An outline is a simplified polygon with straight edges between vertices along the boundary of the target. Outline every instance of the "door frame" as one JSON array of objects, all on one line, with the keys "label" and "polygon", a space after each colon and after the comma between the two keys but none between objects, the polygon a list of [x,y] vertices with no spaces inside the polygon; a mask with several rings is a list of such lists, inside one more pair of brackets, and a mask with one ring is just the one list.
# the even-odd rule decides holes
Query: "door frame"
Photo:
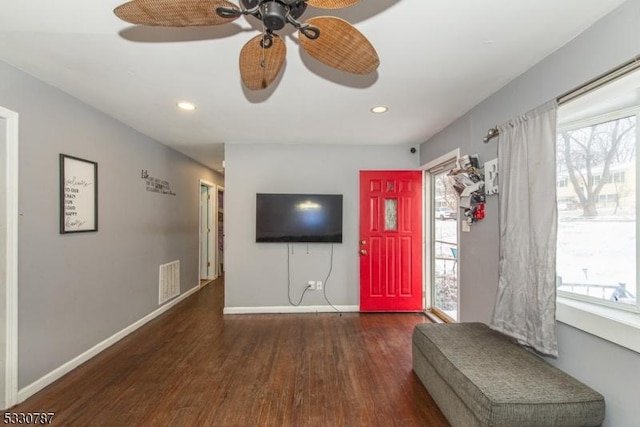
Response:
[{"label": "door frame", "polygon": [[[216,190],[216,186],[214,183],[201,179],[200,178],[198,189],[199,211],[198,234],[198,243],[199,241],[198,251],[199,255],[198,260],[198,268],[199,284],[203,278],[201,277],[202,269],[202,228],[202,210],[201,189],[203,186],[209,188],[210,193],[209,206],[210,217],[207,225],[213,232],[208,234],[208,242],[209,252],[208,261],[211,266],[215,266],[217,262],[217,251],[211,251],[212,248],[217,247],[215,244],[214,217],[215,209],[214,207],[215,203],[214,198],[210,195]],[[209,274],[212,276],[205,279],[209,280],[213,280],[217,279],[217,267]]]},{"label": "door frame", "polygon": [[18,301],[17,297],[18,289],[18,195],[19,188],[18,183],[19,152],[18,148],[19,136],[19,117],[18,113],[0,106],[0,119],[6,120],[5,142],[6,184],[6,218],[7,222],[6,241],[6,269],[5,286],[3,290],[5,294],[5,310],[4,314],[5,334],[5,350],[4,384],[0,384],[4,389],[4,396],[3,409],[6,409],[18,403]]},{"label": "door frame", "polygon": [[[431,245],[433,234],[433,230],[432,223],[435,219],[432,213],[436,210],[431,196],[432,188],[432,184],[431,175],[428,171],[439,165],[454,159],[460,159],[460,148],[457,148],[428,162],[421,165],[419,169],[423,171],[423,261],[423,283],[424,311],[431,310],[433,302],[432,300],[431,283],[433,276],[432,250]],[[458,274],[460,270],[459,251],[458,252],[458,264],[457,262]],[[458,229],[458,249],[460,246],[460,234]],[[460,306],[460,292],[458,292],[458,309]],[[458,285],[459,283],[459,273],[458,275]]]}]

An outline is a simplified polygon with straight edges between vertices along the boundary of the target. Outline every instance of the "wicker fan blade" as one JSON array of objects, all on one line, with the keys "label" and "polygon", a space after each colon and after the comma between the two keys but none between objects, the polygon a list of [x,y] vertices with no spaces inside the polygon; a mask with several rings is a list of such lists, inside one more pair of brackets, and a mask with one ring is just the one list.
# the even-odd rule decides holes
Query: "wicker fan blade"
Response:
[{"label": "wicker fan blade", "polygon": [[282,39],[276,35],[272,35],[272,44],[265,43],[266,48],[262,48],[263,35],[258,35],[245,44],[240,54],[240,71],[242,80],[246,87],[251,90],[258,90],[267,88],[277,77],[283,67],[286,55],[286,46]]},{"label": "wicker fan blade", "polygon": [[311,56],[329,66],[347,72],[357,74],[368,74],[376,70],[380,62],[376,51],[367,38],[348,22],[339,18],[326,16],[311,18],[306,23],[317,27],[320,31],[320,36],[315,40],[307,38],[304,34],[299,33],[299,40],[301,45]]},{"label": "wicker fan blade", "polygon": [[314,7],[324,9],[339,9],[348,7],[353,5],[359,2],[361,0],[307,0],[307,4]]},{"label": "wicker fan blade", "polygon": [[133,24],[153,26],[180,27],[201,26],[218,25],[228,23],[238,18],[236,17],[220,17],[216,11],[216,7],[225,7],[239,10],[237,6],[227,0],[133,0],[118,7],[113,11],[120,19]]}]

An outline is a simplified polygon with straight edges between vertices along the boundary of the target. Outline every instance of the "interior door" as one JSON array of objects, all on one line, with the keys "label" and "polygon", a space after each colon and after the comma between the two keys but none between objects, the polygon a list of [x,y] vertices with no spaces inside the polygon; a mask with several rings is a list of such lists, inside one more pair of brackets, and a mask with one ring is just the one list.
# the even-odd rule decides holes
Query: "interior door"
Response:
[{"label": "interior door", "polygon": [[200,280],[212,279],[211,264],[212,255],[211,250],[211,189],[209,186],[201,184],[200,201],[200,206],[201,210],[200,217],[200,242],[201,246],[200,251]]},{"label": "interior door", "polygon": [[220,275],[224,274],[224,187],[218,187],[217,194],[217,244],[218,274]]},{"label": "interior door", "polygon": [[419,311],[423,310],[422,278],[422,171],[360,171],[360,307],[361,311]]}]

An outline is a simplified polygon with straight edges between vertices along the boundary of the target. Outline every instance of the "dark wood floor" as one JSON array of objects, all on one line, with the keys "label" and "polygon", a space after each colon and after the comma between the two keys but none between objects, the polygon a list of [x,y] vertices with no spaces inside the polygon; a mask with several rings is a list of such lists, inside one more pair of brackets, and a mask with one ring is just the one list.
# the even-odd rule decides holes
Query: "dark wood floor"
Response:
[{"label": "dark wood floor", "polygon": [[76,426],[166,426],[448,426],[447,422],[411,369],[411,336],[413,325],[428,321],[419,314],[327,314],[222,316],[224,284],[219,279],[23,403],[13,408],[10,412],[55,411],[54,425]]}]

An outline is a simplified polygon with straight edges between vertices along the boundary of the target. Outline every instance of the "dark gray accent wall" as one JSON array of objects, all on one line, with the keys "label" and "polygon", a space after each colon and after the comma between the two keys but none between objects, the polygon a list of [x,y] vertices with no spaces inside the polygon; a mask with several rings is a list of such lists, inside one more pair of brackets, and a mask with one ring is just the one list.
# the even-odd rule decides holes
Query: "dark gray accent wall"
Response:
[{"label": "dark gray accent wall", "polygon": [[[181,293],[199,285],[198,259],[199,178],[223,185],[223,177],[185,156],[145,136],[70,96],[0,61],[0,104],[20,114],[19,169],[19,388],[25,387],[158,308],[158,272],[160,264],[176,260],[181,261]],[[99,232],[59,235],[59,153],[64,153],[97,162],[99,189]],[[140,174],[143,169],[152,177],[168,181],[175,196],[148,192]]]},{"label": "dark gray accent wall", "polygon": [[[479,154],[481,163],[497,156],[496,141],[484,144],[482,140],[489,128],[505,122],[562,94],[640,54],[640,0],[629,0],[618,9],[599,21],[576,38],[497,92],[437,135],[421,145],[421,163],[426,163],[459,146],[462,154]],[[637,386],[640,382],[640,354],[634,352],[566,325],[558,323],[560,357],[552,362],[604,394],[607,402],[607,417],[605,425],[620,427],[637,425]],[[489,322],[492,314],[498,279],[498,241],[497,196],[489,196],[485,220],[473,227],[471,232],[462,234],[459,255],[461,320]]]},{"label": "dark gray accent wall", "polygon": [[[256,193],[317,193],[343,194],[343,243],[334,245],[333,269],[325,292],[334,305],[359,306],[359,170],[396,170],[417,169],[419,155],[410,153],[408,146],[303,145],[263,144],[227,144],[225,150],[226,167],[225,172],[225,270],[225,308],[290,307],[287,295],[287,251],[285,243],[255,243]],[[291,294],[296,304],[309,280],[324,280],[330,268],[330,244],[304,244],[296,243],[291,261]],[[321,291],[308,292],[301,305],[327,305]]]}]

